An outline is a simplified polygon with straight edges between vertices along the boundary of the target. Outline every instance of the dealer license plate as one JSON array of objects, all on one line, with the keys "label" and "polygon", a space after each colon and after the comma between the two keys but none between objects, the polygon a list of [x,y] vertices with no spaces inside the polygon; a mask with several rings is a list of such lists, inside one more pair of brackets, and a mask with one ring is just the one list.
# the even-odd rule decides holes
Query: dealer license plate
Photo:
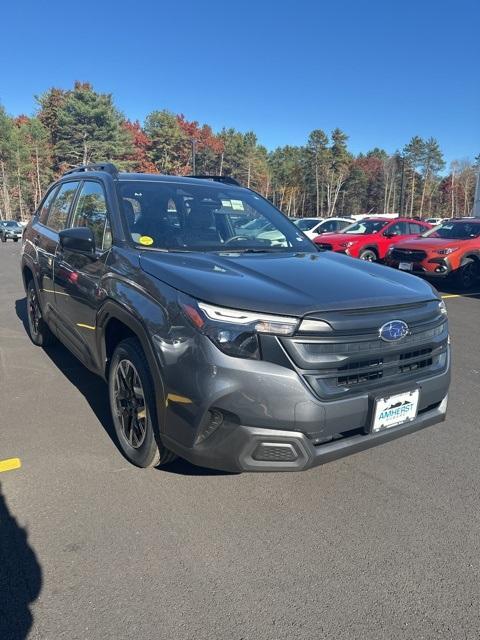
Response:
[{"label": "dealer license plate", "polygon": [[411,271],[413,270],[413,263],[409,262],[400,262],[398,266],[398,267],[400,270]]},{"label": "dealer license plate", "polygon": [[417,415],[419,396],[419,389],[400,394],[378,399],[376,403],[372,428],[372,431],[375,432],[414,420]]}]

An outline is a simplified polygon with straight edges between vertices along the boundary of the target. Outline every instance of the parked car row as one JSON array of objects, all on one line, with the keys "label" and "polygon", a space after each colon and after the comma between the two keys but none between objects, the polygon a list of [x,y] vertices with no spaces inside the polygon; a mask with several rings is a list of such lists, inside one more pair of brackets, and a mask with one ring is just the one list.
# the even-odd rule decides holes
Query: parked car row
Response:
[{"label": "parked car row", "polygon": [[339,233],[328,233],[314,238],[314,242],[320,249],[333,251],[372,262],[382,261],[388,266],[439,281],[449,279],[457,286],[467,289],[473,286],[480,278],[480,219],[468,218],[443,219],[440,224],[433,226],[426,221],[404,218],[391,219],[374,217],[363,219],[348,226]]}]

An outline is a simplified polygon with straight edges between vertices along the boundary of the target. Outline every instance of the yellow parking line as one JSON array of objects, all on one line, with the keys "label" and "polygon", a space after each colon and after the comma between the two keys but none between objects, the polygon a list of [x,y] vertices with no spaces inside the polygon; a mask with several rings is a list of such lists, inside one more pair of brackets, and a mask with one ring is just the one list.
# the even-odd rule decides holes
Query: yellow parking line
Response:
[{"label": "yellow parking line", "polygon": [[447,294],[440,296],[443,298],[441,299],[457,298],[462,297],[466,297],[479,296],[480,294],[480,292],[473,292],[475,293],[463,294]]},{"label": "yellow parking line", "polygon": [[19,469],[21,466],[21,462],[19,458],[10,458],[12,459],[1,460],[0,463],[0,472],[11,471],[9,470]]}]

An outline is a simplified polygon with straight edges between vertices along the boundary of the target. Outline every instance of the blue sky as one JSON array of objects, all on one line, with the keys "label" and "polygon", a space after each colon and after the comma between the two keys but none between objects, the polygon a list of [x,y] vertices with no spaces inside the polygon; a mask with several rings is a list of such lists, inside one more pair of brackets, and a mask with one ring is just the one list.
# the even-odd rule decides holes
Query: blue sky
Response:
[{"label": "blue sky", "polygon": [[349,0],[332,2],[320,0],[193,1],[71,2],[15,0],[2,5],[0,31],[0,101],[10,114],[32,113],[35,108],[34,96],[53,86],[71,87],[75,79],[92,82],[96,90],[113,93],[117,105],[129,118],[142,120],[151,110],[166,108],[219,129],[224,125],[257,132],[260,141],[269,148],[285,144],[303,144],[312,128],[343,128],[350,138],[350,147],[355,153],[379,146],[391,152],[403,146],[413,134],[438,138],[447,160],[474,156],[480,152],[480,4],[478,0],[436,1]]}]

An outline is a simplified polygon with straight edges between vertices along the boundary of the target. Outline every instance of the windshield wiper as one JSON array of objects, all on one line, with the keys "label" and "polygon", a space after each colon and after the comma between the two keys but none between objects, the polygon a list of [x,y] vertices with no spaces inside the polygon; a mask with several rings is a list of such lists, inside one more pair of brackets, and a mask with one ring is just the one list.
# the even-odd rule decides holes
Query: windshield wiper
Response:
[{"label": "windshield wiper", "polygon": [[[227,249],[216,250],[215,252],[222,253],[240,253],[244,254],[249,253],[281,253],[286,248],[277,248],[279,249],[271,248],[233,248]],[[286,250],[289,251],[289,249]]]}]

